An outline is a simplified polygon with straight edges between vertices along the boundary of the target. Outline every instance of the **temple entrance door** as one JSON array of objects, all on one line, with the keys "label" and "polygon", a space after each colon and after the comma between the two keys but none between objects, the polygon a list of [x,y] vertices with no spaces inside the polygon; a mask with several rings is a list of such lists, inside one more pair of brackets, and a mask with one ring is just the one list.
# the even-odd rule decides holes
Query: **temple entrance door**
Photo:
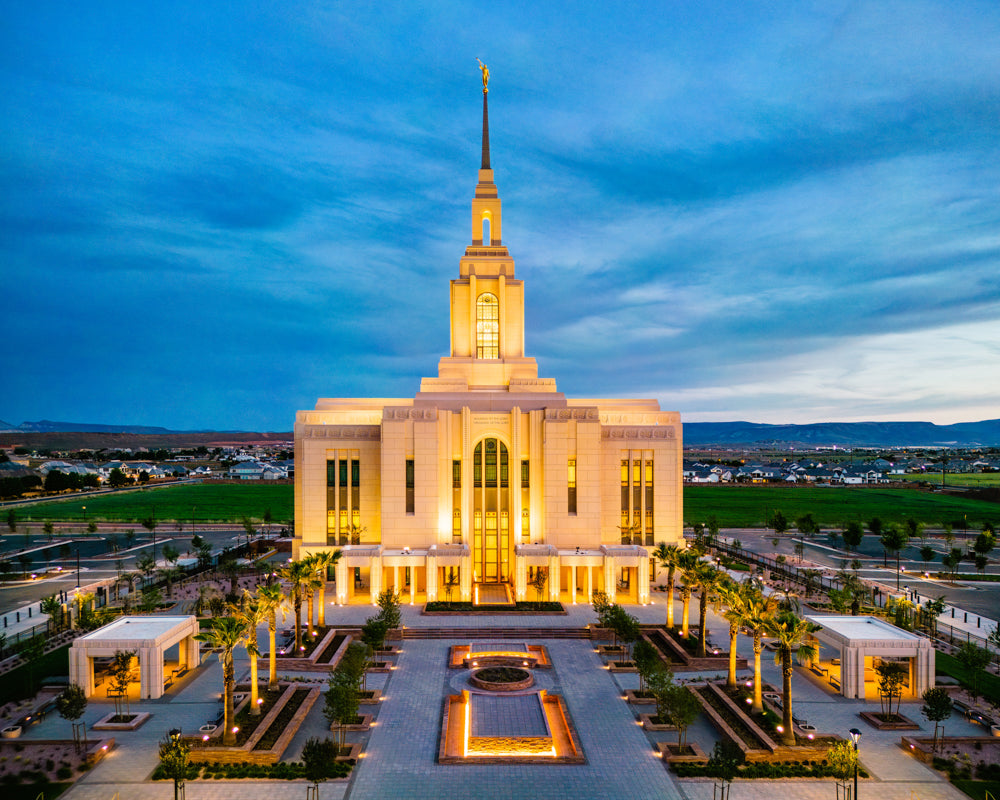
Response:
[{"label": "temple entrance door", "polygon": [[473,468],[473,559],[477,583],[504,583],[510,579],[510,552],[509,517],[510,502],[509,461],[507,448],[502,442],[494,438],[487,438],[478,443],[474,449]]}]

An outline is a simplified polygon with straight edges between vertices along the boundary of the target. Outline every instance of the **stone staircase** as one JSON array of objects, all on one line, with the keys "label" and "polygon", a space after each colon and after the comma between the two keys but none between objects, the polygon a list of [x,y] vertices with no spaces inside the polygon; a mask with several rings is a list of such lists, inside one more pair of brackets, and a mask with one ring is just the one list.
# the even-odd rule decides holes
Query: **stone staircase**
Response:
[{"label": "stone staircase", "polygon": [[591,628],[550,627],[500,628],[484,627],[446,628],[442,627],[428,628],[408,628],[402,630],[403,639],[456,639],[467,641],[471,639],[478,640],[510,639],[517,640],[540,639],[591,639]]},{"label": "stone staircase", "polygon": [[[43,654],[47,654],[69,643],[85,632],[75,629],[63,631],[46,639],[43,650]],[[18,654],[9,657],[0,662],[0,676],[1,676],[27,663],[27,660],[22,655]]]}]

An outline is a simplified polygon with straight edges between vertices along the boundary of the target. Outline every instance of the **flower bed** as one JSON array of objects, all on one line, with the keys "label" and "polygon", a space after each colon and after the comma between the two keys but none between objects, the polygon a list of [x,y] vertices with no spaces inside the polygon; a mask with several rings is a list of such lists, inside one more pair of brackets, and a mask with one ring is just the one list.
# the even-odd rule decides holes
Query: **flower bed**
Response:
[{"label": "flower bed", "polygon": [[254,746],[253,750],[268,750],[272,748],[281,734],[291,721],[311,690],[304,689],[296,689],[271,722],[266,730]]}]

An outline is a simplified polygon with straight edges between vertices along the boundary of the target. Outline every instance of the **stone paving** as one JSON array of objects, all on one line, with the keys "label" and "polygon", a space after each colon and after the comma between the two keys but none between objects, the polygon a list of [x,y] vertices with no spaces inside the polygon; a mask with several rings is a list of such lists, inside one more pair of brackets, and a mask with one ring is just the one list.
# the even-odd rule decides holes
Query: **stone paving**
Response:
[{"label": "stone paving", "polygon": [[[652,739],[636,723],[633,710],[620,695],[638,684],[635,674],[613,674],[604,669],[589,640],[544,640],[554,663],[543,688],[563,695],[588,763],[581,765],[445,766],[436,763],[444,697],[455,690],[456,671],[447,669],[449,640],[407,639],[402,642],[396,671],[368,680],[384,694],[362,758],[349,779],[321,784],[321,800],[369,800],[375,798],[436,798],[469,794],[493,798],[676,798],[680,800],[710,800],[713,782],[674,779],[654,753]],[[169,800],[173,795],[172,783],[147,780],[157,764],[157,744],[172,726],[190,732],[218,713],[222,671],[215,656],[209,655],[201,668],[164,699],[134,703],[133,710],[150,711],[154,716],[141,730],[116,735],[117,748],[62,797],[72,800],[136,800]],[[821,732],[845,734],[852,727],[862,728],[861,759],[874,778],[862,782],[860,796],[891,800],[961,800],[962,794],[899,748],[899,732],[877,732],[856,717],[864,702],[843,700],[797,671],[795,678],[795,712],[817,725]],[[590,605],[567,606],[566,617],[420,617],[418,607],[403,606],[403,624],[409,627],[447,627],[475,629],[487,627],[578,627],[596,621]],[[272,800],[276,796],[301,796],[306,784],[268,781],[197,782],[187,784],[187,800]],[[736,781],[731,800],[771,800],[788,797],[827,800],[836,796],[833,781]],[[286,752],[286,760],[297,760],[307,737],[329,735],[318,702]],[[328,609],[327,624],[359,625],[374,612],[369,604]],[[54,714],[24,733],[30,739],[69,738],[69,723]],[[663,594],[654,593],[654,605],[627,609],[645,623],[664,622]],[[689,737],[710,752],[715,734],[701,719],[689,730]],[[946,725],[949,735],[983,735],[983,729],[954,716]],[[726,643],[728,624],[711,614],[708,627],[716,643]],[[90,725],[110,710],[109,702],[90,701],[84,720]],[[767,653],[764,662],[764,680],[778,686],[779,670]],[[919,702],[902,708],[928,735],[932,729],[919,714]],[[244,651],[238,650],[237,675],[249,668]],[[749,642],[741,638],[739,651],[750,653]],[[266,647],[266,628],[260,628],[260,641]],[[673,739],[676,734],[655,734],[662,739]]]}]

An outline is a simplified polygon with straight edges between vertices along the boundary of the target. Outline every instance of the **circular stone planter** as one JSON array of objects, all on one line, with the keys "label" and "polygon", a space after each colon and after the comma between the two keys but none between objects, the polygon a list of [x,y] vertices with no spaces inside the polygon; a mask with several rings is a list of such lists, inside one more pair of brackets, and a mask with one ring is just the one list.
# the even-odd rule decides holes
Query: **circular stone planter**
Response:
[{"label": "circular stone planter", "polygon": [[529,670],[518,667],[486,667],[472,671],[469,681],[472,685],[482,690],[496,692],[512,692],[527,689],[534,685],[534,677]]},{"label": "circular stone planter", "polygon": [[7,739],[17,738],[21,735],[22,729],[20,726],[11,726],[0,730],[0,737]]}]

